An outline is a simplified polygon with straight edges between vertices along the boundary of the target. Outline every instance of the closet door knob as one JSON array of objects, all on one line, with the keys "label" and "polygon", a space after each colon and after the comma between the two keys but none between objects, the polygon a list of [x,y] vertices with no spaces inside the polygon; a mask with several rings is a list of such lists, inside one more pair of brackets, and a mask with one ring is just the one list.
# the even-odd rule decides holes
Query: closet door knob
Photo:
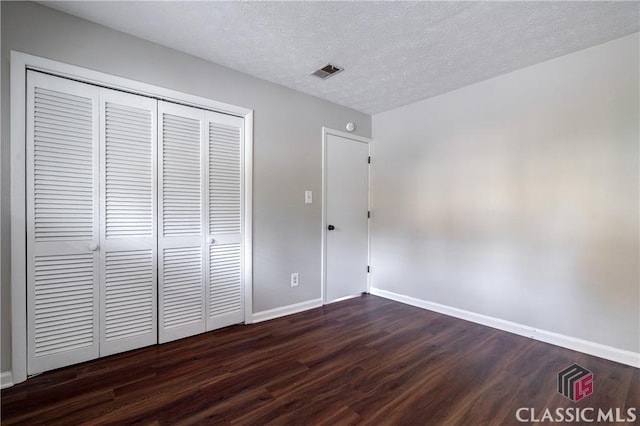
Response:
[{"label": "closet door knob", "polygon": [[98,248],[98,244],[96,243],[91,243],[89,247],[91,251],[96,251]]}]

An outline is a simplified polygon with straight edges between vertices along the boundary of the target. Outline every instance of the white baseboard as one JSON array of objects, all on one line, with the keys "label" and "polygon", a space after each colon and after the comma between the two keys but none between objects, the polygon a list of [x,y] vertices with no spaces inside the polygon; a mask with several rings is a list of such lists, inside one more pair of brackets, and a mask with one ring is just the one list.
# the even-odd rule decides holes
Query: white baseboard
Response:
[{"label": "white baseboard", "polygon": [[407,296],[376,288],[371,288],[371,294],[428,310],[469,321],[551,344],[602,358],[634,367],[640,368],[640,353],[621,349],[540,329],[452,307]]},{"label": "white baseboard", "polygon": [[252,322],[255,323],[277,318],[297,313],[322,306],[324,301],[320,298],[281,307],[259,312],[253,314],[252,318]]},{"label": "white baseboard", "polygon": [[4,389],[13,386],[13,379],[12,372],[10,371],[0,372],[0,389]]}]

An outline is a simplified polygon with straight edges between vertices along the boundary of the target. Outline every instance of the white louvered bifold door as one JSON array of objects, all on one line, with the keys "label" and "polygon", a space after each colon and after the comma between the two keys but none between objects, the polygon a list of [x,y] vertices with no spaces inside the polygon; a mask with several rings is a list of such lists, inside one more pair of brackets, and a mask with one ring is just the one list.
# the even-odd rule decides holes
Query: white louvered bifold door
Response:
[{"label": "white louvered bifold door", "polygon": [[207,112],[205,116],[206,126],[206,189],[208,201],[206,207],[208,219],[206,225],[207,237],[207,293],[206,297],[207,313],[207,330],[244,322],[243,258],[242,254],[243,194],[243,119],[213,112]]},{"label": "white louvered bifold door", "polygon": [[101,181],[100,186],[101,202],[100,249],[101,287],[100,355],[104,356],[157,343],[157,311],[156,172],[156,162],[157,100],[149,98],[107,89],[101,89],[100,98],[101,137],[100,146]]},{"label": "white louvered bifold door", "polygon": [[159,230],[158,246],[159,286],[159,339],[161,343],[200,333],[205,331],[205,239],[204,206],[205,202],[203,157],[204,149],[204,110],[158,101],[159,127]]},{"label": "white louvered bifold door", "polygon": [[96,358],[99,353],[98,303],[99,267],[98,245],[99,241],[98,186],[98,106],[99,88],[89,85],[30,71],[27,77],[26,202],[27,212],[27,297],[28,375]]}]

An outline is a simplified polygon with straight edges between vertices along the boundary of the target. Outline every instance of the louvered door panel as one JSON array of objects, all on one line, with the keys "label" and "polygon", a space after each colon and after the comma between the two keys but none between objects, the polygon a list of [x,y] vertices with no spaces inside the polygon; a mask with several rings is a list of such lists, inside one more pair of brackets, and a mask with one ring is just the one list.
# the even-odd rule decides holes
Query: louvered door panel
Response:
[{"label": "louvered door panel", "polygon": [[99,350],[98,308],[99,264],[97,252],[98,236],[98,104],[99,88],[35,72],[29,70],[27,78],[27,154],[26,158],[27,240],[27,331],[28,373],[32,374],[96,358]]},{"label": "louvered door panel", "polygon": [[34,211],[35,239],[40,242],[65,240],[92,239],[94,227],[94,170],[93,159],[94,153],[93,138],[95,133],[91,98],[74,96],[40,87],[34,87],[34,144],[33,148],[34,186]]},{"label": "louvered door panel", "polygon": [[205,204],[204,191],[203,139],[204,111],[162,101],[158,103],[160,152],[159,214],[161,221],[159,228],[159,320],[159,341],[164,342],[200,333],[205,331],[205,295],[204,208]]},{"label": "louvered door panel", "polygon": [[165,113],[163,119],[163,234],[168,237],[175,236],[179,237],[189,235],[200,236],[202,232],[202,197],[201,172],[202,168],[201,145],[201,120]]},{"label": "louvered door panel", "polygon": [[244,291],[242,269],[243,265],[242,240],[243,201],[243,170],[242,166],[243,148],[243,120],[239,118],[207,111],[206,115],[207,133],[207,193],[208,197],[207,210],[207,230],[209,250],[207,276],[208,289],[207,308],[207,329],[214,329],[242,322],[244,318]]},{"label": "louvered door panel", "polygon": [[34,284],[34,302],[35,322],[33,326],[34,330],[34,349],[36,357],[43,357],[93,346],[95,337],[94,332],[94,257],[92,253],[81,254],[36,256],[35,261]]},{"label": "louvered door panel", "polygon": [[104,163],[106,183],[105,200],[106,213],[104,217],[106,228],[106,238],[154,237],[154,193],[153,189],[154,177],[154,115],[152,109],[155,102],[151,101],[150,109],[131,108],[112,102],[105,102],[105,148]]},{"label": "louvered door panel", "polygon": [[163,312],[164,328],[169,329],[202,322],[202,274],[203,270],[202,259],[202,249],[200,245],[193,247],[169,248],[164,249],[163,258],[163,282],[164,308]]},{"label": "louvered door panel", "polygon": [[157,305],[156,178],[156,116],[157,100],[107,89],[101,89],[100,95],[101,139],[101,193],[103,201],[101,208],[101,341],[100,354],[104,356],[157,343]]},{"label": "louvered door panel", "polygon": [[209,164],[209,229],[212,234],[240,234],[241,228],[241,128],[224,125],[209,121],[209,150],[208,154]]},{"label": "louvered door panel", "polygon": [[105,261],[105,309],[104,313],[105,325],[103,335],[105,344],[103,349],[120,340],[134,338],[138,341],[149,335],[154,336],[148,344],[155,343],[155,292],[156,284],[153,279],[155,274],[154,255],[153,250],[122,250],[107,253]]},{"label": "louvered door panel", "polygon": [[210,274],[208,299],[210,316],[209,329],[214,329],[243,322],[243,297],[242,276],[241,245],[237,243],[231,244],[211,244],[209,252],[209,267]]}]

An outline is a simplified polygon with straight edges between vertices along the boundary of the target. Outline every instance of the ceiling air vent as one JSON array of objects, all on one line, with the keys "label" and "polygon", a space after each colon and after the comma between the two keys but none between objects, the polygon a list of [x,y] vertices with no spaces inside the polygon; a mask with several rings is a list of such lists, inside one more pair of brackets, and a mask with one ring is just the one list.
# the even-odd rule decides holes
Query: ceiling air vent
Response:
[{"label": "ceiling air vent", "polygon": [[312,75],[316,76],[323,79],[326,79],[344,70],[341,68],[331,64],[327,64],[327,65],[319,69],[312,73]]}]

